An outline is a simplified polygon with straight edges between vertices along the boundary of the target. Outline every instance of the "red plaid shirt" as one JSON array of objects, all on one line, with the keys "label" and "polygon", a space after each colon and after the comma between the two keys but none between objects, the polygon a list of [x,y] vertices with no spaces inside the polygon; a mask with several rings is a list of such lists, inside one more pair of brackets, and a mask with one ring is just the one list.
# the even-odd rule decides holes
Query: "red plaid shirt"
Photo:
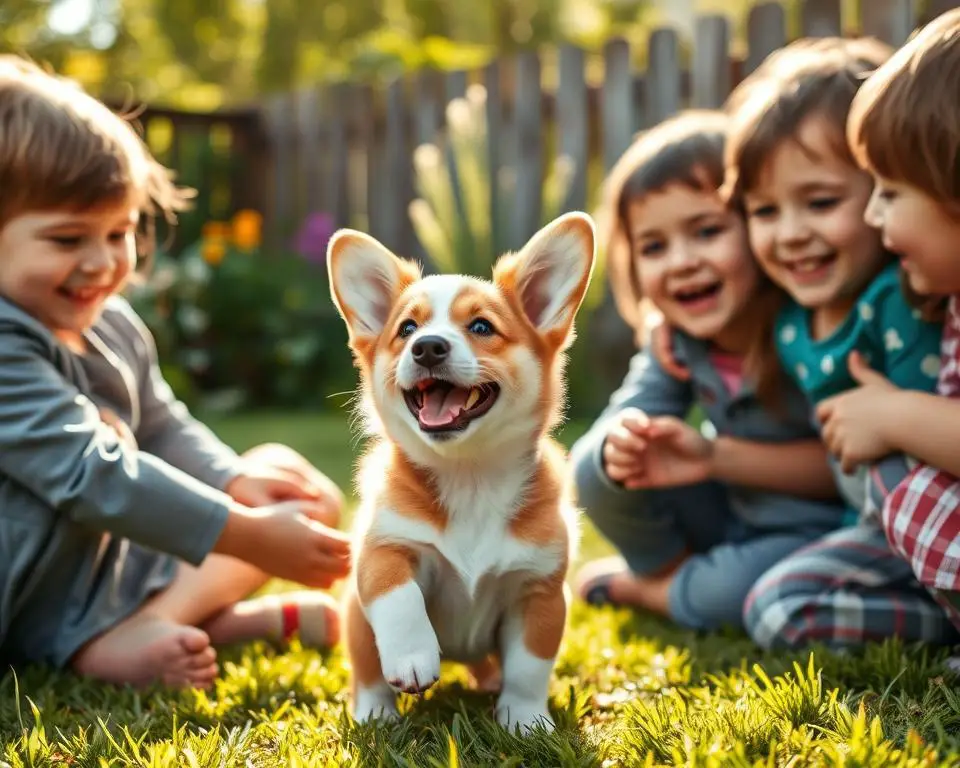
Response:
[{"label": "red plaid shirt", "polygon": [[[928,588],[950,592],[960,592],[960,481],[957,477],[921,463],[888,496],[883,509],[883,521],[888,539],[896,552],[909,561],[918,580]],[[941,345],[941,365],[936,392],[943,397],[960,398],[960,297],[951,297]],[[955,623],[960,622],[960,614],[945,603]]]}]

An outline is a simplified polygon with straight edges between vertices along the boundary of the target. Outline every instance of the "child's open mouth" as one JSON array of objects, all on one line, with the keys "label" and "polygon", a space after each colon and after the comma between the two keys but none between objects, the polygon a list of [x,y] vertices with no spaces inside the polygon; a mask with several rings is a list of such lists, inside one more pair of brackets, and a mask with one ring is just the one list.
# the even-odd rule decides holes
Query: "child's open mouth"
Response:
[{"label": "child's open mouth", "polygon": [[810,281],[817,280],[825,276],[836,260],[837,253],[831,253],[823,256],[811,257],[782,263],[788,271],[799,280],[804,281]]},{"label": "child's open mouth", "polygon": [[56,290],[59,294],[73,303],[82,306],[92,304],[96,302],[103,296],[105,289],[101,287],[93,287],[73,288],[61,287]]},{"label": "child's open mouth", "polygon": [[715,282],[688,287],[677,291],[673,294],[674,299],[686,309],[692,311],[699,309],[706,309],[712,306],[722,287],[722,281],[715,281]]},{"label": "child's open mouth", "polygon": [[444,380],[431,378],[422,380],[413,388],[403,391],[405,401],[409,409],[418,421],[421,431],[434,433],[464,430],[475,419],[489,411],[499,395],[500,387],[496,383],[490,382],[467,388],[461,387]]}]

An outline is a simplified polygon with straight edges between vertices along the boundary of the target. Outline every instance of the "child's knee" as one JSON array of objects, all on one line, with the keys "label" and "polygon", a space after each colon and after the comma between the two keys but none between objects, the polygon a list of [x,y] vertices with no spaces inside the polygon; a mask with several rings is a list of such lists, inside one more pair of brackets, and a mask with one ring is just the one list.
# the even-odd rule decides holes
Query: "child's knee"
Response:
[{"label": "child's knee", "polygon": [[798,585],[782,578],[776,572],[759,579],[749,591],[743,605],[742,619],[746,632],[756,644],[765,649],[793,649],[802,647],[812,641],[812,627],[805,619],[809,602],[805,593]]},{"label": "child's knee", "polygon": [[722,578],[709,563],[704,563],[702,558],[694,557],[678,570],[671,585],[669,601],[671,617],[683,626],[700,630],[712,630],[728,627],[742,628],[742,616],[745,597],[750,585],[742,580]]}]

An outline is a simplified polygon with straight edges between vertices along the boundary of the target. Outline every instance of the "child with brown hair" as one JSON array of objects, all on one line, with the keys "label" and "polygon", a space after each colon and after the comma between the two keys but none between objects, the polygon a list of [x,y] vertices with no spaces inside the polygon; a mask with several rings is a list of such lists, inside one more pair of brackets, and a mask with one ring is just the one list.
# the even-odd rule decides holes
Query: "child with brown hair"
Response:
[{"label": "child with brown hair", "polygon": [[[685,627],[741,626],[744,597],[758,576],[776,562],[839,524],[842,513],[823,448],[812,426],[809,407],[799,390],[785,381],[779,386],[769,329],[780,291],[761,273],[749,250],[742,213],[719,197],[728,120],[722,112],[690,110],[640,135],[611,171],[605,197],[609,278],[622,315],[636,328],[642,327],[644,303],[655,306],[677,330],[678,352],[692,373],[692,381],[681,381],[667,374],[645,349],[631,361],[630,372],[592,428],[572,449],[571,459],[580,505],[600,532],[618,549],[621,555],[587,564],[577,577],[579,594],[591,603],[627,604],[664,614]],[[719,434],[711,440],[684,421],[697,405],[704,410]],[[757,382],[763,377],[770,385],[761,391]]]},{"label": "child with brown hair", "polygon": [[[865,77],[887,59],[890,49],[876,41],[827,38],[798,41],[775,53],[731,96],[732,128],[727,149],[725,195],[744,206],[751,247],[762,269],[791,297],[778,312],[774,328],[777,351],[784,368],[816,409],[827,445],[833,445],[829,415],[835,397],[874,375],[871,367],[906,389],[932,391],[937,373],[941,324],[924,320],[903,294],[896,263],[863,216],[874,185],[852,157],[844,133],[850,105]],[[955,634],[903,561],[888,545],[878,519],[885,489],[909,472],[908,456],[877,456],[868,478],[865,466],[856,471],[846,457],[832,458],[837,484],[858,520],[785,558],[759,579],[746,600],[745,619],[750,635],[763,647],[799,646],[815,640],[836,647],[893,636],[935,642],[955,639]]]},{"label": "child with brown hair", "polygon": [[960,106],[955,97],[960,87],[960,9],[942,14],[919,32],[868,79],[853,102],[847,127],[849,142],[857,159],[874,177],[876,184],[865,219],[880,230],[885,246],[897,256],[910,287],[920,296],[948,298],[948,310],[941,348],[941,365],[935,393],[911,391],[875,371],[863,376],[858,387],[823,404],[824,438],[832,450],[850,464],[866,464],[894,451],[903,451],[921,462],[888,496],[881,519],[890,544],[909,564],[918,581],[932,593],[960,630],[960,451],[956,450],[960,427],[960,391]]},{"label": "child with brown hair", "polygon": [[171,215],[185,207],[185,195],[151,156],[129,124],[73,84],[14,56],[0,57],[0,658],[3,664],[45,663],[114,683],[210,687],[217,672],[213,643],[280,638],[299,627],[304,641],[327,647],[337,640],[339,614],[328,595],[310,592],[243,600],[273,575],[325,588],[349,572],[349,540],[336,527],[342,498],[337,487],[291,448],[267,444],[240,458],[187,412],[161,376],[151,335],[120,294],[137,264],[136,231],[155,214]]}]

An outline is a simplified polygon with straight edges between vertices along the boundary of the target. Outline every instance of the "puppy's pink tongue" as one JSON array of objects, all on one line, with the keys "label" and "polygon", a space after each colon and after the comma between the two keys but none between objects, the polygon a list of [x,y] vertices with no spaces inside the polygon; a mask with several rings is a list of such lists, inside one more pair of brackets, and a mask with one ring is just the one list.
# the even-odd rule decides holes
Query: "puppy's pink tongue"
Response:
[{"label": "puppy's pink tongue", "polygon": [[423,406],[420,411],[419,417],[422,424],[433,427],[442,426],[452,423],[464,407],[470,390],[457,387],[446,389],[437,387],[425,394]]}]

